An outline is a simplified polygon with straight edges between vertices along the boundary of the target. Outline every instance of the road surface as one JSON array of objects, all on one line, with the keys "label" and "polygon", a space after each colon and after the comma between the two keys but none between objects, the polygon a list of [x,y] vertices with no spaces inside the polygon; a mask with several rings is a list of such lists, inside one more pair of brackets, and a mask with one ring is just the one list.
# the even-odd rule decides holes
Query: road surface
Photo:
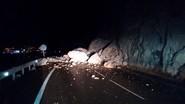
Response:
[{"label": "road surface", "polygon": [[[36,74],[28,74],[29,78],[23,78],[27,81],[20,81],[27,84],[21,89],[12,87],[8,87],[11,89],[8,93],[4,95],[7,100],[5,100],[1,104],[32,104],[35,102],[42,85],[47,76],[51,70],[51,69],[55,69],[48,80],[44,90],[43,95],[40,100],[40,104],[184,104],[185,100],[185,87],[179,83],[175,83],[155,77],[133,72],[123,68],[123,69],[108,70],[104,68],[98,67],[94,68],[80,65],[71,68],[65,67],[53,67],[49,69],[45,68],[39,69],[43,71],[32,72]],[[7,91],[3,90],[3,94]],[[20,87],[22,85],[16,85]],[[17,93],[21,91],[23,93]],[[8,90],[7,86],[6,90]]]}]

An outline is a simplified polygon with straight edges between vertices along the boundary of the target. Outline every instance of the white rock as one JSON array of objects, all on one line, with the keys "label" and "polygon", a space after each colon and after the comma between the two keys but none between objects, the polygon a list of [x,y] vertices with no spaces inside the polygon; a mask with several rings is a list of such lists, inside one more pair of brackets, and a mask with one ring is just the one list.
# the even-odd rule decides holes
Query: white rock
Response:
[{"label": "white rock", "polygon": [[99,77],[94,77],[95,80],[99,80]]},{"label": "white rock", "polygon": [[86,64],[89,62],[86,61],[82,63]]},{"label": "white rock", "polygon": [[95,75],[92,75],[91,78],[95,78]]},{"label": "white rock", "polygon": [[65,62],[67,63],[70,62],[66,60]]},{"label": "white rock", "polygon": [[148,87],[150,84],[146,83],[145,85]]},{"label": "white rock", "polygon": [[74,62],[71,64],[74,66],[77,64]]},{"label": "white rock", "polygon": [[70,61],[77,62],[84,62],[89,58],[85,52],[75,51],[70,51],[69,50],[68,55],[71,59]]},{"label": "white rock", "polygon": [[104,67],[107,68],[115,68],[115,66],[110,62],[106,62],[105,64],[104,62]]},{"label": "white rock", "polygon": [[88,61],[88,63],[93,64],[101,64],[102,60],[98,54],[96,53],[90,57]]},{"label": "white rock", "polygon": [[69,60],[71,58],[67,55],[63,55],[63,58],[67,60]]},{"label": "white rock", "polygon": [[127,66],[129,64],[127,62],[123,62],[123,66]]},{"label": "white rock", "polygon": [[119,67],[118,65],[117,69],[121,69],[120,65]]},{"label": "white rock", "polygon": [[89,71],[91,69],[86,69],[86,71]]},{"label": "white rock", "polygon": [[152,93],[154,90],[155,89],[151,89]]}]

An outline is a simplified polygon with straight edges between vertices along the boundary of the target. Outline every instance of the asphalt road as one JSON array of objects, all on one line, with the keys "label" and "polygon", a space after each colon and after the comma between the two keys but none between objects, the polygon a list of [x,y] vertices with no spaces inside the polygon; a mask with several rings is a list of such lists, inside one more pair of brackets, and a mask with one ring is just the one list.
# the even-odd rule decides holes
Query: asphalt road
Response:
[{"label": "asphalt road", "polygon": [[[39,69],[29,72],[25,72],[25,75],[23,76],[17,77],[16,80],[12,80],[12,78],[11,76],[2,80],[0,80],[0,104],[33,104],[33,103],[35,100],[35,98],[40,88],[40,87],[45,79],[50,70],[51,69],[46,69],[44,70],[39,68]],[[19,75],[18,73],[17,75]]]},{"label": "asphalt road", "polygon": [[42,104],[184,104],[185,100],[185,89],[183,86],[172,83],[168,81],[157,78],[139,74],[123,69],[108,70],[103,68],[98,68],[92,69],[87,67],[77,66],[77,67],[66,69],[68,68],[60,68],[55,70],[48,83],[41,101]]},{"label": "asphalt road", "polygon": [[[120,69],[109,70],[101,67],[93,67],[85,66],[81,65],[73,67],[68,67],[60,65],[55,65],[55,67],[51,66],[42,68],[41,69],[30,72],[19,78],[14,81],[9,81],[9,79],[0,82],[0,104],[33,104],[43,83],[51,69],[55,69],[50,78],[43,93],[42,99],[41,100],[41,104],[185,104],[185,86],[178,83],[173,82],[156,77],[143,74],[131,71],[124,68]],[[5,82],[8,81],[9,83]]]}]

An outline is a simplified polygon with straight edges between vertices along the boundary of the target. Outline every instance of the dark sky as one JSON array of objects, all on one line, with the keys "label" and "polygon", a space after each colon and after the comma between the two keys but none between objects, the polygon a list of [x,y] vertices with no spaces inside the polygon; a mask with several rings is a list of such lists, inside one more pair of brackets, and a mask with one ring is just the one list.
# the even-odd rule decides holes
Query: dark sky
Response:
[{"label": "dark sky", "polygon": [[68,1],[63,1],[39,0],[4,0],[6,1],[1,1],[0,6],[0,15],[1,13],[0,22],[0,32],[1,36],[0,41],[0,47],[16,45],[20,46],[25,45],[31,45],[45,43],[52,46],[59,45],[55,47],[62,45],[70,45],[76,43],[84,42],[83,40],[89,40],[93,37],[98,25],[97,24],[103,14],[103,6],[102,2],[94,1],[95,0],[83,1],[72,0]]},{"label": "dark sky", "polygon": [[68,0],[64,1],[62,0],[58,1],[48,0],[1,0],[0,3],[0,39],[0,47],[3,47],[15,45],[19,46],[28,45],[38,45],[44,43],[48,44],[51,47],[60,47],[77,46],[77,47],[81,45],[86,46],[88,42],[99,34],[120,34],[120,30],[125,27],[123,25],[128,18],[133,18],[148,15],[150,16],[155,15],[163,15],[163,12],[159,13],[158,12],[163,10],[166,11],[171,11],[172,15],[176,16],[179,12],[184,11],[184,4],[177,1],[176,2],[168,0],[161,0],[159,3],[155,0],[108,0]]}]

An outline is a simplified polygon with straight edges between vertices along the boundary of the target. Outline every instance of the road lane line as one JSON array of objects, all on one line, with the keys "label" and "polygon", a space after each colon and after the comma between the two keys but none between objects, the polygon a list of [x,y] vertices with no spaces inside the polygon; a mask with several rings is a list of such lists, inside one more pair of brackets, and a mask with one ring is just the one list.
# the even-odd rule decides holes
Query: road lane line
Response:
[{"label": "road lane line", "polygon": [[111,82],[123,89],[130,93],[143,100],[145,99],[141,96],[131,91],[125,87],[116,82],[112,80],[108,80]]},{"label": "road lane line", "polygon": [[[109,78],[109,82],[110,82],[116,85],[126,91],[139,98],[143,100],[145,100],[145,98],[137,94],[123,86],[116,82],[110,79]],[[105,78],[105,76],[104,75],[100,73],[95,70],[95,74],[96,73]]]},{"label": "road lane line", "polygon": [[105,78],[105,76],[104,75],[100,73],[95,70],[94,69],[95,73],[96,73]]},{"label": "road lane line", "polygon": [[55,68],[53,68],[47,76],[40,89],[34,102],[34,104],[40,104],[40,102],[42,98],[44,91],[49,80],[52,74],[55,70]]}]

